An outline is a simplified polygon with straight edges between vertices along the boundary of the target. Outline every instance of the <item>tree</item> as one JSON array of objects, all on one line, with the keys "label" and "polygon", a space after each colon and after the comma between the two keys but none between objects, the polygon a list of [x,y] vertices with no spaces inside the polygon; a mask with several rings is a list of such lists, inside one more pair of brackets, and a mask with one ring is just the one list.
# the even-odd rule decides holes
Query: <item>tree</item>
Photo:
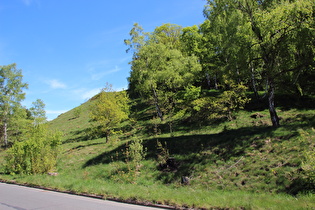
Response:
[{"label": "tree", "polygon": [[[202,66],[202,70],[196,79],[195,84],[199,86],[206,87],[204,88],[210,89],[213,85],[211,81],[211,76],[213,68],[212,67],[213,63],[210,58],[213,56],[214,49],[212,40],[211,40],[203,34],[201,26],[199,27],[195,25],[191,27],[186,27],[182,29],[182,33],[180,38],[182,51],[186,55],[193,56],[197,56],[200,64]],[[214,85],[217,89],[216,77],[214,77],[215,80]]]},{"label": "tree", "polygon": [[133,58],[135,59],[137,56],[137,54],[143,45],[145,44],[148,33],[144,33],[143,30],[143,28],[137,23],[135,23],[129,34],[131,38],[129,39],[125,39],[124,42],[128,47],[129,48],[125,51],[128,53],[130,51],[134,52],[133,53]]},{"label": "tree", "polygon": [[171,49],[179,49],[181,44],[180,39],[182,32],[182,27],[178,25],[174,24],[163,24],[162,26],[156,27],[150,38],[154,43],[158,43],[166,45]]},{"label": "tree", "polygon": [[129,88],[138,93],[145,98],[150,100],[155,105],[158,117],[163,121],[164,119],[164,113],[162,112],[172,113],[176,103],[176,96],[180,90],[184,90],[186,86],[192,85],[196,76],[200,72],[201,67],[196,56],[192,55],[182,54],[180,41],[181,27],[176,25],[166,24],[156,28],[154,32],[150,34],[146,34],[145,43],[138,44],[139,48],[136,49],[131,63],[132,69],[129,79]]},{"label": "tree", "polygon": [[99,127],[101,132],[104,132],[106,138],[106,142],[108,142],[110,134],[113,133],[114,129],[124,120],[128,119],[129,109],[129,99],[126,93],[126,91],[122,91],[118,92],[112,90],[112,86],[107,84],[105,88],[98,94],[95,101],[90,108],[91,112],[90,114],[91,120],[95,123],[94,127]]},{"label": "tree", "polygon": [[75,117],[73,118],[79,118],[82,112],[82,107],[76,107],[74,110],[74,115]]},{"label": "tree", "polygon": [[37,99],[36,101],[32,103],[32,107],[28,110],[31,112],[31,116],[33,119],[33,125],[36,126],[45,122],[46,122],[46,117],[45,106],[44,102],[40,99]]},{"label": "tree", "polygon": [[[10,136],[10,143],[14,143],[17,141],[21,141],[25,139],[24,137],[26,133],[27,133],[32,121],[30,117],[30,115],[29,110],[24,107],[19,106],[15,106],[13,110],[8,121],[8,124],[11,126],[8,126],[7,131],[7,135]],[[29,113],[29,117],[28,115]]]},{"label": "tree", "polygon": [[11,64],[4,66],[0,66],[0,118],[2,126],[2,136],[5,146],[9,145],[8,144],[8,137],[7,130],[9,125],[8,124],[9,120],[13,113],[14,109],[19,106],[21,101],[25,98],[25,93],[23,93],[23,89],[27,88],[28,86],[27,84],[22,82],[23,75],[21,70],[16,70],[16,64]]},{"label": "tree", "polygon": [[230,70],[236,69],[237,75],[239,71],[246,72],[239,75],[252,75],[253,66],[260,67],[259,74],[266,81],[268,89],[268,98],[269,110],[272,123],[275,127],[280,125],[278,116],[275,107],[275,90],[280,88],[281,84],[286,84],[286,88],[294,85],[298,80],[299,75],[304,71],[314,71],[314,65],[315,44],[314,35],[314,8],[312,0],[296,0],[292,1],[286,0],[277,2],[271,1],[241,0],[222,0],[212,1],[208,0],[209,6],[205,13],[213,27],[212,31],[222,37],[223,43],[221,49],[224,53],[226,61],[224,64]]}]

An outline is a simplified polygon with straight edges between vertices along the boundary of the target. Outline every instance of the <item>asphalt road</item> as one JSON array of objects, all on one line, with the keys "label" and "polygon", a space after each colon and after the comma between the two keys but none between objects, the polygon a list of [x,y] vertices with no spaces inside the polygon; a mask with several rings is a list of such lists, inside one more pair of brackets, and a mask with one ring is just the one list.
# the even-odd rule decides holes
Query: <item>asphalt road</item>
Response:
[{"label": "asphalt road", "polygon": [[106,210],[156,210],[161,208],[147,207],[127,204],[116,202],[98,199],[87,197],[68,194],[32,188],[10,184],[0,183],[0,210],[57,210],[55,209],[62,210],[101,210],[99,209]]}]

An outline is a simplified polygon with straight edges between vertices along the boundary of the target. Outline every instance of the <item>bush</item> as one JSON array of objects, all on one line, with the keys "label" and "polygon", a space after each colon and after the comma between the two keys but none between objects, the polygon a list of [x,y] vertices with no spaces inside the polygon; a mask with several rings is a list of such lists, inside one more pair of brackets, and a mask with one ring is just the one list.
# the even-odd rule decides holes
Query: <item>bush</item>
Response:
[{"label": "bush", "polygon": [[134,171],[139,171],[141,167],[141,160],[142,162],[145,158],[146,154],[146,148],[143,147],[142,140],[136,138],[130,143],[129,148],[126,149],[126,162],[129,164],[131,164],[132,168],[136,170]]},{"label": "bush", "polygon": [[167,149],[167,145],[166,141],[164,147],[163,144],[159,141],[157,139],[157,150],[158,152],[157,157],[158,165],[161,166],[166,164],[168,159],[170,158],[169,150]]},{"label": "bush", "polygon": [[193,109],[197,112],[195,115],[197,121],[204,120],[203,118],[207,115],[207,119],[212,120],[225,118],[231,121],[236,117],[234,115],[237,110],[244,109],[245,105],[251,100],[245,95],[247,88],[242,84],[232,84],[229,90],[222,92],[219,96],[213,97],[208,96],[196,99],[192,103]]},{"label": "bush", "polygon": [[306,177],[310,184],[314,185],[315,187],[315,144],[313,140],[315,136],[315,131],[313,128],[311,132],[307,132],[302,130],[299,131],[301,140],[305,143],[309,145],[308,147],[309,149],[308,150],[304,152],[304,158],[305,158],[302,164],[302,168],[304,171],[306,175]]},{"label": "bush", "polygon": [[53,170],[56,165],[56,161],[58,153],[58,147],[61,142],[61,137],[60,133],[53,133],[48,131],[44,125],[38,125],[38,126],[31,128],[26,137],[27,139],[23,141],[15,143],[8,151],[6,158],[6,163],[5,167],[7,173],[14,174],[36,174],[45,173]]},{"label": "bush", "polygon": [[82,108],[80,106],[74,109],[74,118],[79,118],[82,112]]},{"label": "bush", "polygon": [[[114,164],[114,166],[116,169],[111,177],[114,181],[131,183],[135,184],[136,180],[140,173],[140,170],[142,166],[142,161],[144,160],[147,153],[147,149],[143,147],[142,140],[136,138],[129,144],[123,152],[125,156],[125,162],[123,165],[118,163]],[[117,154],[117,158],[118,156],[118,152]]]}]

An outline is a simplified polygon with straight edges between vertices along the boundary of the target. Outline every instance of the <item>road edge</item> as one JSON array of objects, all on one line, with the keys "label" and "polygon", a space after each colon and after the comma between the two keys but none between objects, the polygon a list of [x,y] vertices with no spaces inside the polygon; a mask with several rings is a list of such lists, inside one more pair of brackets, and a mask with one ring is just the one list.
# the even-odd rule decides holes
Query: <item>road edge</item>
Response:
[{"label": "road edge", "polygon": [[112,197],[108,197],[104,195],[93,194],[85,193],[79,193],[74,191],[66,190],[61,190],[56,188],[46,187],[34,184],[28,183],[21,183],[17,182],[14,180],[5,180],[0,178],[0,183],[10,184],[15,185],[45,190],[49,191],[62,193],[80,196],[88,197],[98,199],[105,200],[122,203],[151,207],[174,210],[174,209],[185,210],[193,210],[192,208],[184,207],[176,207],[168,205],[162,204],[155,204],[151,202],[147,201],[142,201],[134,199],[123,199]]}]

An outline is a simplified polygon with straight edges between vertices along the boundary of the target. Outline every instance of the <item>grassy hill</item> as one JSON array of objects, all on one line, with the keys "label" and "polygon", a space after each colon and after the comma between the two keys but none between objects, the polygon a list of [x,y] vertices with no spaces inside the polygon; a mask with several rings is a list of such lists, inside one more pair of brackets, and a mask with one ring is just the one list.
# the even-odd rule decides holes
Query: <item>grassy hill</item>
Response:
[{"label": "grassy hill", "polygon": [[[1,174],[2,179],[42,186],[79,193],[98,195],[107,198],[136,202],[166,204],[178,207],[210,208],[281,209],[292,209],[315,208],[314,194],[309,193],[314,187],[308,180],[302,167],[302,163],[308,151],[314,151],[315,139],[315,110],[310,99],[296,103],[287,104],[288,98],[283,97],[278,109],[282,126],[278,128],[271,127],[268,110],[264,109],[259,103],[254,101],[245,110],[237,112],[235,120],[195,125],[188,122],[180,123],[174,123],[172,136],[168,133],[168,124],[151,117],[155,107],[145,109],[139,104],[133,111],[133,120],[122,124],[123,132],[113,135],[109,142],[105,143],[105,138],[93,135],[89,120],[89,105],[94,102],[91,100],[49,122],[49,128],[63,132],[63,142],[56,171],[58,176],[40,175],[25,176],[21,175],[12,176]],[[141,140],[146,152],[145,158],[135,167],[134,163],[128,159],[130,143]]]}]

